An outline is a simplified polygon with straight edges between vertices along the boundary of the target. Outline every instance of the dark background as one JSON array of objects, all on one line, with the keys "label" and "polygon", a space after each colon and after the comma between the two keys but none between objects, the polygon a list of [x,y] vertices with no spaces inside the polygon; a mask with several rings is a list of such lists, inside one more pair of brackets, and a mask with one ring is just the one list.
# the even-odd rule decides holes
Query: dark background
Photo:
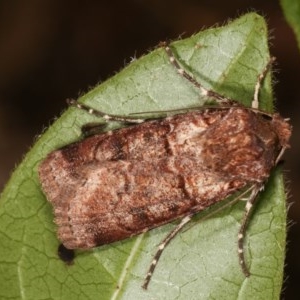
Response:
[{"label": "dark background", "polygon": [[246,12],[255,11],[265,16],[271,30],[271,53],[277,57],[277,67],[275,93],[278,101],[276,105],[283,116],[291,117],[294,128],[291,150],[285,154],[285,164],[289,201],[292,205],[289,211],[289,219],[292,223],[288,233],[289,240],[286,264],[283,299],[298,299],[299,295],[300,265],[299,225],[300,215],[300,186],[299,182],[300,166],[299,154],[300,140],[297,136],[300,129],[300,87],[299,83],[300,67],[300,57],[294,35],[284,19],[281,9],[277,1],[233,1],[214,0],[206,1],[152,0],[90,1],[29,0],[25,1],[0,1],[0,191],[14,167],[21,161],[22,157],[33,143],[36,137],[66,106],[65,99],[78,96],[99,82],[103,81],[121,69],[134,56],[139,57],[161,41],[175,39],[182,34],[186,37],[203,29],[217,24],[222,25],[230,18],[235,18]]}]

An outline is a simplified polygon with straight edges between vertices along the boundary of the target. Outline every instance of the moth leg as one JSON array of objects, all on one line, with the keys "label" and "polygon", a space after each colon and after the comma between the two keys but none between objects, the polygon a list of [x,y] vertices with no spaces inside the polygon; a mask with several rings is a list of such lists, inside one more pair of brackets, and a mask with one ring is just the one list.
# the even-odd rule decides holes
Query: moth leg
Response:
[{"label": "moth leg", "polygon": [[73,106],[86,111],[90,114],[99,117],[103,118],[106,122],[111,121],[116,121],[126,123],[132,124],[131,123],[137,124],[142,123],[146,120],[145,119],[128,117],[129,116],[121,116],[111,114],[107,114],[101,111],[94,109],[91,107],[87,105],[79,103],[76,100],[72,99],[67,99],[67,103],[71,106]]},{"label": "moth leg", "polygon": [[261,88],[262,83],[267,73],[270,69],[272,65],[276,58],[275,57],[271,57],[267,64],[261,73],[258,75],[256,84],[255,85],[254,95],[253,97],[252,104],[252,108],[257,109],[259,108],[258,95]]},{"label": "moth leg", "polygon": [[227,105],[233,105],[237,102],[232,99],[228,98],[227,98],[211,90],[205,88],[181,67],[179,62],[175,57],[174,53],[167,43],[161,43],[161,44],[164,48],[168,56],[171,63],[176,69],[178,73],[179,74],[185,78],[190,82],[197,88],[200,90],[200,95],[213,98],[217,101],[218,104]]},{"label": "moth leg", "polygon": [[159,259],[160,259],[162,253],[165,248],[176,235],[192,218],[194,214],[195,213],[193,213],[184,217],[181,221],[165,238],[159,245],[157,249],[157,251],[154,256],[143,283],[142,288],[147,289],[149,283],[153,274]]},{"label": "moth leg", "polygon": [[238,252],[239,262],[243,272],[246,277],[249,277],[250,275],[249,269],[246,265],[244,253],[244,240],[245,234],[247,227],[248,222],[252,213],[254,204],[258,197],[259,192],[263,189],[263,185],[257,185],[255,186],[254,186],[248,199],[245,208],[245,210],[241,225],[239,230],[238,237]]}]

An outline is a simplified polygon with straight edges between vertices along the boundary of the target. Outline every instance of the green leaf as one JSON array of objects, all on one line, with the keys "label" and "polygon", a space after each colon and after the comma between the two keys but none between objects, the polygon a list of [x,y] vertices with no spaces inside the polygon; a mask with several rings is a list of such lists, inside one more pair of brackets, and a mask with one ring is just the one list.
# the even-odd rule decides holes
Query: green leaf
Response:
[{"label": "green leaf", "polygon": [[299,0],[280,0],[280,3],[284,13],[284,15],[287,21],[293,30],[297,40],[299,50],[300,48],[300,4]]},{"label": "green leaf", "polygon": [[[48,152],[79,139],[81,126],[96,119],[81,110],[70,108],[42,135],[13,174],[2,195],[0,210],[0,299],[234,299],[279,299],[282,284],[286,229],[286,215],[285,196],[282,176],[279,170],[274,171],[261,197],[250,223],[245,244],[247,263],[250,267],[251,278],[245,278],[238,263],[237,250],[237,235],[245,204],[241,202],[178,234],[165,250],[158,264],[147,292],[141,286],[157,245],[175,225],[169,224],[134,238],[82,252],[78,251],[73,265],[66,265],[57,256],[58,241],[56,236],[51,205],[46,200],[41,190],[36,168]],[[223,27],[208,29],[189,38],[171,44],[181,62],[203,85],[235,99],[246,105],[250,105],[257,77],[269,60],[267,31],[264,19],[255,13],[249,13]],[[199,95],[199,91],[177,73],[169,62],[164,50],[158,49],[131,63],[121,72],[81,97],[81,101],[108,113],[127,114],[134,112],[160,111],[198,106],[205,102]],[[261,109],[272,111],[271,79],[267,76],[261,94]]]}]

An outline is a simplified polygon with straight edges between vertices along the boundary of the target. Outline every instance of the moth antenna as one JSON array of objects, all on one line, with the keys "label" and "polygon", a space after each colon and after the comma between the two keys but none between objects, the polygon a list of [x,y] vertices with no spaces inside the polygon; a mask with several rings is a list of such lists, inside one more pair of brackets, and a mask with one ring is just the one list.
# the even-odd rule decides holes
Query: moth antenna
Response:
[{"label": "moth antenna", "polygon": [[103,118],[106,122],[111,121],[115,121],[127,123],[135,123],[137,124],[142,123],[146,120],[145,119],[137,118],[131,118],[127,116],[108,114],[105,113],[101,111],[95,109],[87,105],[80,103],[77,101],[73,99],[68,99],[66,100],[68,104],[68,105],[76,107],[82,110],[86,111],[90,114],[99,117]]},{"label": "moth antenna", "polygon": [[267,74],[270,69],[276,58],[275,57],[271,57],[267,64],[261,73],[258,75],[256,84],[255,85],[254,95],[253,98],[251,107],[254,109],[258,109],[259,107],[259,102],[258,98],[259,92],[261,88],[262,83]]}]

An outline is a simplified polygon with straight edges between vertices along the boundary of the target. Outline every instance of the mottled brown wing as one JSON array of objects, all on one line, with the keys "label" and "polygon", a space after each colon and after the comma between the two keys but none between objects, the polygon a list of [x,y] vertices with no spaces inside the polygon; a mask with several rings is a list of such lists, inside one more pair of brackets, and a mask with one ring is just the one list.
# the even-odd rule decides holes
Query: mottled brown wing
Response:
[{"label": "mottled brown wing", "polygon": [[[218,200],[215,195],[225,197],[230,190],[224,187],[227,183],[212,173],[199,170],[192,172],[175,172],[173,166],[169,166],[167,161],[156,160],[152,162],[142,162],[138,165],[132,162],[122,161],[98,163],[81,168],[82,174],[81,178],[77,178],[72,190],[67,189],[59,195],[68,203],[65,208],[60,205],[55,205],[56,222],[59,227],[59,237],[67,248],[87,248],[120,240],[169,222],[188,213],[194,208],[200,211]],[[197,166],[196,161],[190,160],[187,164]],[[195,184],[201,183],[201,194]],[[218,186],[214,186],[214,182],[219,182]],[[205,181],[206,186],[202,185]]]},{"label": "mottled brown wing", "polygon": [[[124,239],[186,215],[193,211],[200,211],[219,201],[245,185],[265,180],[274,164],[276,154],[280,149],[277,135],[272,128],[270,120],[265,120],[258,115],[244,108],[232,108],[219,110],[214,109],[183,114],[160,120],[150,121],[134,126],[94,136],[51,153],[39,167],[39,174],[43,189],[48,199],[54,206],[55,220],[58,226],[58,235],[63,244],[68,248],[88,248]],[[264,130],[263,137],[256,131],[257,127]]]}]

